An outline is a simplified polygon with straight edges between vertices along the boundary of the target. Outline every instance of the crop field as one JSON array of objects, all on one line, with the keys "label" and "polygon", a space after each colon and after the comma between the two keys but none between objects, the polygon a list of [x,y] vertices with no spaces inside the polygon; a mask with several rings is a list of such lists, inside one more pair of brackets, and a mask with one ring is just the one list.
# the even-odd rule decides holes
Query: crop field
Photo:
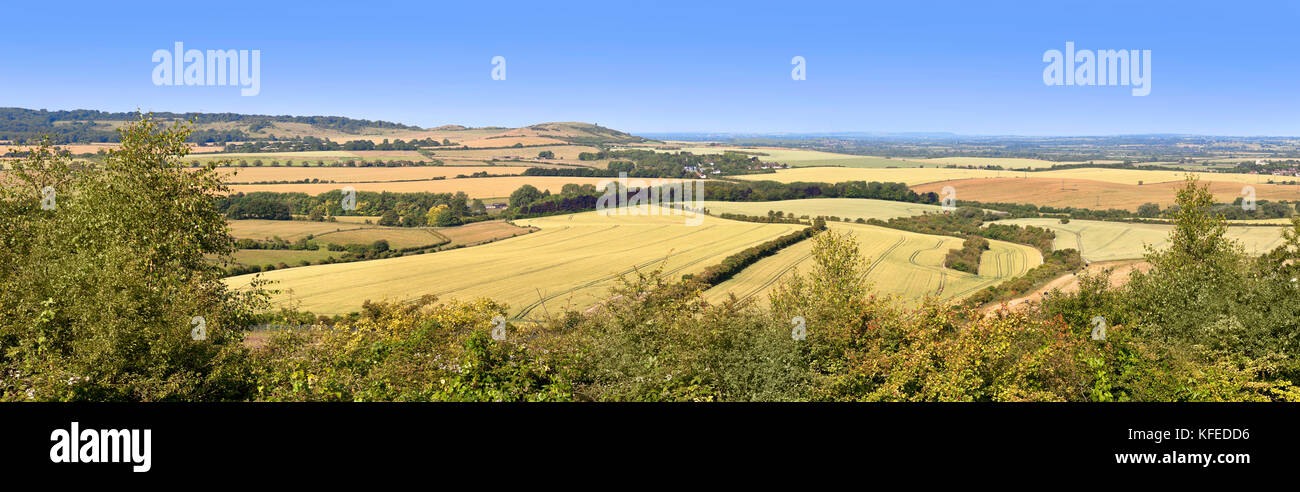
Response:
[{"label": "crop field", "polygon": [[367,245],[379,240],[384,240],[388,242],[390,247],[394,249],[412,248],[423,246],[430,246],[447,242],[450,239],[430,228],[365,228],[323,233],[314,237],[317,241],[342,245],[357,244]]},{"label": "crop field", "polygon": [[855,219],[875,219],[887,220],[891,218],[916,216],[929,212],[938,212],[942,210],[940,206],[893,201],[866,199],[838,198],[818,198],[763,202],[740,202],[706,201],[703,206],[712,214],[716,215],[724,213],[739,214],[754,216],[766,216],[769,211],[792,213],[797,217],[807,216],[811,217],[822,216]]},{"label": "crop field", "polygon": [[[1177,190],[1184,186],[1181,181],[1140,185],[1078,179],[1048,179],[1035,177],[1027,179],[1018,178],[970,179],[928,183],[911,187],[919,193],[930,192],[940,193],[946,185],[954,188],[957,199],[985,202],[1025,203],[1043,206],[1135,210],[1144,203],[1156,203],[1165,209],[1174,203]],[[1259,200],[1300,200],[1300,187],[1251,183]],[[1243,184],[1219,181],[1203,182],[1220,203],[1229,203],[1242,196]]]},{"label": "crop field", "polygon": [[293,241],[309,235],[317,235],[362,227],[379,227],[335,222],[322,222],[302,220],[271,220],[248,219],[244,220],[227,220],[232,235],[237,239],[269,240],[277,236],[288,241]]},{"label": "crop field", "polygon": [[357,182],[379,182],[413,180],[430,180],[434,178],[453,178],[459,175],[470,175],[477,172],[485,172],[502,175],[519,175],[528,167],[510,166],[408,166],[406,167],[250,167],[233,170],[220,169],[226,177],[225,182],[252,183],[282,181],[294,181],[306,179],[352,183]]},{"label": "crop field", "polygon": [[359,244],[368,245],[380,239],[387,240],[392,248],[402,248],[436,244],[446,242],[449,238],[431,228],[404,228],[348,223],[295,220],[265,220],[249,219],[228,221],[233,236],[238,239],[250,239],[265,240],[278,237],[287,241],[295,241],[310,235],[322,242],[342,245]]},{"label": "crop field", "polygon": [[[1073,220],[1066,224],[1060,224],[1058,219],[1038,218],[1004,220],[997,223],[1032,225],[1050,229],[1058,233],[1054,245],[1056,249],[1073,248],[1079,250],[1084,258],[1090,261],[1104,261],[1142,258],[1145,252],[1145,245],[1152,245],[1159,249],[1166,244],[1173,225],[1143,224],[1081,220]],[[1235,226],[1227,228],[1227,236],[1242,243],[1249,254],[1258,255],[1273,249],[1281,244],[1282,227],[1264,226]]]},{"label": "crop field", "polygon": [[[118,143],[66,143],[54,145],[55,147],[69,152],[73,154],[94,154],[101,151],[106,152],[117,149],[122,146]],[[210,145],[187,144],[188,150],[190,154],[196,154],[220,152],[224,147],[219,145],[214,146]],[[30,145],[16,145],[5,143],[0,143],[0,156],[9,152],[21,152],[34,147]]]},{"label": "crop field", "polygon": [[[935,167],[887,169],[881,168],[806,167],[800,168],[778,170],[773,173],[768,173],[734,176],[734,178],[752,181],[774,181],[782,183],[801,182],[823,182],[832,183],[850,181],[900,182],[912,186],[932,182],[959,179],[999,176],[999,171],[945,168]],[[1009,171],[1002,171],[1001,176],[1010,176],[1015,174]]]},{"label": "crop field", "polygon": [[[681,151],[687,151],[697,154],[721,153],[727,151],[734,151],[767,155],[757,155],[761,160],[789,165],[795,167],[895,168],[942,167],[946,166],[979,167],[993,165],[1002,166],[1009,169],[1028,168],[1049,168],[1054,165],[1079,164],[1083,162],[1061,162],[1024,158],[949,157],[939,158],[915,158],[853,155],[805,149],[769,147],[742,147],[722,145],[714,146],[689,145],[689,143],[679,143]],[[1121,161],[1096,160],[1091,162],[1102,164],[1117,163]],[[665,150],[662,152],[676,152],[679,150]]]},{"label": "crop field", "polygon": [[[513,176],[505,177],[449,179],[438,180],[373,183],[339,182],[331,184],[270,184],[230,185],[231,193],[261,191],[284,192],[299,192],[316,195],[350,186],[359,191],[417,192],[452,193],[463,190],[470,198],[493,198],[506,197],[524,184],[530,184],[541,190],[548,190],[554,193],[559,193],[564,184],[575,183],[596,185],[611,178]],[[676,179],[664,179],[664,183],[684,181]]]},{"label": "crop field", "polygon": [[[696,273],[745,248],[805,227],[797,224],[761,224],[706,218],[701,226],[685,227],[682,216],[604,216],[588,213],[521,220],[516,223],[541,229],[537,232],[476,247],[379,260],[303,267],[264,273],[262,277],[279,282],[271,287],[282,291],[274,300],[283,303],[292,291],[294,301],[301,300],[303,309],[322,314],[342,314],[358,310],[364,300],[404,300],[427,294],[460,299],[487,297],[510,304],[509,315],[524,318],[546,312],[589,307],[603,298],[618,275],[662,266],[666,275],[675,278],[688,273]],[[251,275],[225,279],[233,287],[248,285]]]},{"label": "crop field", "polygon": [[[1166,171],[1093,168],[1071,169],[1048,171],[1040,173],[1030,173],[1029,177],[1047,177],[1057,179],[1079,179],[1103,181],[1131,185],[1173,182],[1181,184],[1187,172],[1172,170]],[[1244,184],[1266,184],[1270,178],[1286,180],[1292,180],[1296,178],[1288,178],[1236,173],[1193,172],[1203,182],[1218,182]]]},{"label": "crop field", "polygon": [[[371,224],[376,224],[383,217],[379,216],[364,216],[360,215],[352,216],[334,216],[335,223],[356,224],[367,224],[367,220]],[[293,216],[297,220],[307,220],[308,215],[296,215]]]},{"label": "crop field", "polygon": [[[1049,180],[1074,179],[1133,185],[1148,185],[1160,183],[1181,183],[1186,173],[1179,171],[1159,171],[1093,168],[1083,168],[1033,172],[936,167],[932,165],[921,168],[901,169],[882,169],[823,167],[784,169],[771,173],[735,176],[739,179],[755,181],[769,180],[783,183],[798,182],[821,182],[866,181],[901,182],[911,186],[942,181],[984,178],[994,179],[998,178],[1045,179]],[[1289,178],[1245,174],[1200,172],[1196,174],[1202,182],[1219,182],[1238,185],[1237,190],[1243,185],[1266,185],[1269,178],[1285,180]]]},{"label": "crop field", "polygon": [[536,159],[541,151],[550,151],[554,154],[556,159],[569,160],[578,160],[579,153],[586,152],[596,153],[600,150],[594,147],[575,145],[550,145],[537,147],[507,148],[479,149],[459,150],[459,148],[449,148],[445,150],[436,148],[429,149],[437,159],[456,159],[486,161],[492,159]]},{"label": "crop field", "polygon": [[301,261],[316,262],[326,259],[331,256],[341,256],[342,252],[333,252],[323,248],[318,250],[263,250],[251,249],[239,250],[232,254],[233,262],[238,265],[253,266],[278,265],[282,263],[292,266],[298,266]]},{"label": "crop field", "polygon": [[[990,250],[983,253],[979,274],[975,275],[942,267],[947,250],[960,248],[963,240],[955,237],[928,235],[862,224],[829,223],[831,230],[852,233],[859,244],[860,253],[871,263],[865,279],[874,291],[883,295],[895,295],[911,303],[929,294],[945,299],[961,298],[1007,279],[1021,275],[1043,262],[1041,254],[1032,247],[999,241],[990,241]],[[778,284],[779,279],[797,270],[806,275],[812,267],[812,241],[806,240],[787,248],[775,255],[760,260],[733,277],[706,292],[706,300],[717,304],[733,293],[739,298],[755,298],[756,302],[767,303],[767,294]]]},{"label": "crop field", "polygon": [[813,150],[767,147],[704,146],[683,145],[679,150],[659,150],[659,152],[674,153],[684,151],[696,154],[719,154],[729,151],[733,151],[753,154],[763,162],[785,164],[795,167],[837,166],[855,168],[917,167],[921,164],[902,159],[844,154]]},{"label": "crop field", "polygon": [[[997,158],[975,157],[942,157],[944,158],[912,159],[919,163],[979,167],[993,165],[1011,169],[1017,169],[1028,168],[1032,169],[1043,168],[1049,168],[1054,165],[1077,164],[1081,162],[1060,162],[1027,158]],[[1118,163],[1122,161],[1105,161],[1099,160],[1090,162],[1101,164]]]},{"label": "crop field", "polygon": [[356,153],[348,151],[303,151],[299,152],[236,153],[209,153],[187,156],[184,160],[202,163],[229,160],[236,164],[242,160],[250,163],[259,160],[268,166],[273,160],[285,165],[292,163],[296,165],[314,165],[319,161],[330,163],[351,160],[374,160],[363,158]]},{"label": "crop field", "polygon": [[532,229],[518,226],[502,220],[492,220],[451,227],[432,228],[434,231],[450,240],[447,246],[472,245],[494,240],[512,237],[529,233]]}]

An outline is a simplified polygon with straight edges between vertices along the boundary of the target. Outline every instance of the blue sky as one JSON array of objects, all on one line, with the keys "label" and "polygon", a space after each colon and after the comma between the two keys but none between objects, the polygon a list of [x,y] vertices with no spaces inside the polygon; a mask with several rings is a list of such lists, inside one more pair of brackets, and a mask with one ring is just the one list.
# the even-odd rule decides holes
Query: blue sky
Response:
[{"label": "blue sky", "polygon": [[[965,134],[1068,135],[1179,133],[1230,135],[1300,135],[1300,5],[1296,2],[774,2],[383,2],[316,2],[288,5],[263,1],[134,3],[20,2],[6,6],[7,21],[0,33],[0,106],[55,109],[189,111],[348,116],[428,126],[447,124],[516,126],[548,121],[585,121],[632,132],[714,132],[945,131]],[[256,49],[262,52],[260,95],[245,98],[233,87],[170,87],[153,85],[151,54],[177,41],[196,49]],[[1139,49],[1152,51],[1151,95],[1135,98],[1128,87],[1046,86],[1042,80],[1044,50],[1063,50],[1068,40],[1081,49]],[[792,56],[807,59],[807,80],[790,80]],[[491,80],[491,58],[506,57],[507,80]]]}]

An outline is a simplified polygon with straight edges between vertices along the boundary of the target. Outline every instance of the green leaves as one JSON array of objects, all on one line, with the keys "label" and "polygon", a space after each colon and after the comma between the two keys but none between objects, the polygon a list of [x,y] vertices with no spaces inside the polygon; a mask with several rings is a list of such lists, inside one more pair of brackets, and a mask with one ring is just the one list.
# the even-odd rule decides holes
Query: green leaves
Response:
[{"label": "green leaves", "polygon": [[[102,164],[77,161],[44,145],[15,167],[14,178],[32,187],[0,187],[0,233],[7,247],[0,249],[0,297],[0,370],[21,373],[0,386],[0,398],[8,400],[180,400],[247,397],[241,328],[258,304],[258,292],[238,293],[226,291],[217,269],[204,258],[233,252],[233,241],[212,202],[224,189],[212,167],[189,172],[177,160],[186,154],[184,127],[164,127],[146,117],[122,129],[122,147],[109,155]],[[39,185],[57,188],[57,209],[41,210],[33,192]],[[195,315],[207,319],[207,339],[194,341],[189,323]]]}]

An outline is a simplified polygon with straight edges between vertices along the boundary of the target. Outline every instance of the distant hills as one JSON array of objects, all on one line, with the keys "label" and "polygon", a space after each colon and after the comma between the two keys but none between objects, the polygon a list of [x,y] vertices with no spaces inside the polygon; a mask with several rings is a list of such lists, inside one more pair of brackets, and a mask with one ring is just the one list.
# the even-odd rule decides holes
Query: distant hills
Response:
[{"label": "distant hills", "polygon": [[[338,116],[257,115],[230,113],[188,113],[154,112],[153,117],[165,121],[194,123],[190,141],[209,143],[243,142],[255,140],[279,140],[303,137],[328,138],[335,141],[427,138],[433,136],[471,143],[471,147],[560,144],[621,144],[645,142],[645,138],[589,123],[575,122],[547,122],[519,128],[493,127],[474,128],[451,124],[426,129],[415,126],[380,120],[357,119]],[[47,135],[57,144],[82,144],[116,142],[118,138],[117,128],[139,117],[136,112],[109,112],[94,110],[67,110],[53,111],[18,108],[0,108],[0,140],[16,143],[32,143]]]}]

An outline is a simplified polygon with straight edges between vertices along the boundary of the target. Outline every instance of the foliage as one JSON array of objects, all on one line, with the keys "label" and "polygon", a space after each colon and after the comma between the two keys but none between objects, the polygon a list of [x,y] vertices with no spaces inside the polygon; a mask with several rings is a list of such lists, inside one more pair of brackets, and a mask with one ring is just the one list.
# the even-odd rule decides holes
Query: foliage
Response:
[{"label": "foliage", "polygon": [[527,345],[493,340],[487,336],[493,317],[504,313],[504,307],[489,301],[437,303],[435,297],[429,296],[408,304],[368,303],[361,319],[299,331],[288,331],[277,334],[257,356],[257,398],[275,401],[539,401],[571,399],[571,383],[562,355],[554,360],[527,350]]},{"label": "foliage", "polygon": [[[221,213],[213,206],[214,198],[225,190],[212,166],[190,173],[178,161],[186,154],[186,128],[165,128],[146,116],[120,130],[122,146],[101,163],[78,168],[43,145],[15,166],[12,175],[18,185],[0,187],[0,372],[0,395],[6,400],[87,400],[100,401],[219,400],[248,398],[250,382],[242,329],[264,299],[256,287],[250,292],[230,292],[221,282],[222,271],[207,261],[205,255],[229,255],[234,244]],[[39,207],[40,190],[48,185],[56,191],[53,210]],[[194,339],[192,322],[204,324],[206,339]]]}]

